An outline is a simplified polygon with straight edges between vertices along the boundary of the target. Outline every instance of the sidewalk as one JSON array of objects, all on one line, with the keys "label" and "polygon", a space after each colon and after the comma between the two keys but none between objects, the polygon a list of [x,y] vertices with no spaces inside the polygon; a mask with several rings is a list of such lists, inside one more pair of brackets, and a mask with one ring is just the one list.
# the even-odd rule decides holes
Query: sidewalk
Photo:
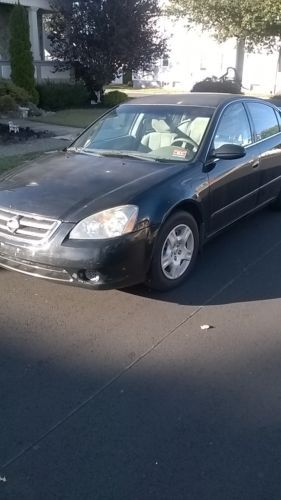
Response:
[{"label": "sidewalk", "polygon": [[34,139],[16,144],[4,145],[0,145],[0,156],[13,156],[28,153],[49,151],[52,150],[58,150],[62,149],[72,142],[82,131],[83,129],[74,127],[64,126],[22,119],[14,119],[12,120],[0,118],[0,123],[7,124],[10,120],[21,127],[29,127],[35,131],[47,131],[53,135],[50,138]]}]

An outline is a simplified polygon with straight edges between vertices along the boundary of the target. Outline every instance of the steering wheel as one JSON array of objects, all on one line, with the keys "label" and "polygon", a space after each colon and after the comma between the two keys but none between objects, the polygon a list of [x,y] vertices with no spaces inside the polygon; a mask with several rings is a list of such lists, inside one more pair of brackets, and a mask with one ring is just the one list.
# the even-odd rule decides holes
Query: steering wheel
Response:
[{"label": "steering wheel", "polygon": [[171,146],[176,146],[184,148],[189,145],[190,146],[191,146],[193,150],[194,147],[198,148],[198,144],[191,138],[183,137],[177,137],[172,141]]}]

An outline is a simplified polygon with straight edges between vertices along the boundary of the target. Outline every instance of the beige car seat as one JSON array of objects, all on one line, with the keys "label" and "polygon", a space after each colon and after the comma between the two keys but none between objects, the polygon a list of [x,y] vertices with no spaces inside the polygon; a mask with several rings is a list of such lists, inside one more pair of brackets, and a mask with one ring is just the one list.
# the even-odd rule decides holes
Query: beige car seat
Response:
[{"label": "beige car seat", "polygon": [[147,147],[151,150],[156,150],[165,147],[170,146],[173,141],[177,136],[177,134],[171,132],[170,128],[164,119],[152,119],[151,122],[152,128],[156,131],[147,134],[142,138],[141,143],[142,145]]},{"label": "beige car seat", "polygon": [[197,117],[191,121],[187,121],[183,123],[178,126],[178,130],[180,130],[184,134],[194,140],[196,144],[200,144],[201,141],[208,124],[210,118],[206,117]]}]

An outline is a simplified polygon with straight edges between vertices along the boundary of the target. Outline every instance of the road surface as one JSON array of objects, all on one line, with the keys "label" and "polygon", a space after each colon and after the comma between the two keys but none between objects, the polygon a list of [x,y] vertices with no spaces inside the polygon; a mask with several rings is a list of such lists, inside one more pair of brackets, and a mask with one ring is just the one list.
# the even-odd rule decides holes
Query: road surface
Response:
[{"label": "road surface", "polygon": [[[281,500],[281,214],[267,209],[239,223],[207,245],[189,282],[179,289],[164,295],[153,293],[138,287],[124,291],[93,292],[59,285],[0,270],[0,343],[0,379],[1,383],[0,430],[1,447],[0,498],[6,500],[85,500]],[[214,328],[200,330],[205,323]]]}]

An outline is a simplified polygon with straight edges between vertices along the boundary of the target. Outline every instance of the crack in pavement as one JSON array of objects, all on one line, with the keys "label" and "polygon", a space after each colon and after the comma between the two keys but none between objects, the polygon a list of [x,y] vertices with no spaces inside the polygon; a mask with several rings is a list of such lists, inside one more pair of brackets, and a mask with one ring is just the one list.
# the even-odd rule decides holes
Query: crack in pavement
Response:
[{"label": "crack in pavement", "polygon": [[60,419],[37,439],[8,460],[8,461],[1,465],[2,470],[14,463],[24,455],[40,443],[52,433],[69,420],[73,416],[76,414],[118,380],[132,368],[139,363],[153,351],[159,347],[164,341],[175,333],[179,328],[185,324],[205,307],[232,285],[250,269],[254,267],[277,248],[281,245],[281,240],[276,243],[252,262],[246,266],[230,280],[221,287],[213,294],[200,306],[195,309],[183,320],[168,332],[160,338],[157,342],[152,345],[132,362],[111,378],[92,394],[69,412],[62,418]]}]

